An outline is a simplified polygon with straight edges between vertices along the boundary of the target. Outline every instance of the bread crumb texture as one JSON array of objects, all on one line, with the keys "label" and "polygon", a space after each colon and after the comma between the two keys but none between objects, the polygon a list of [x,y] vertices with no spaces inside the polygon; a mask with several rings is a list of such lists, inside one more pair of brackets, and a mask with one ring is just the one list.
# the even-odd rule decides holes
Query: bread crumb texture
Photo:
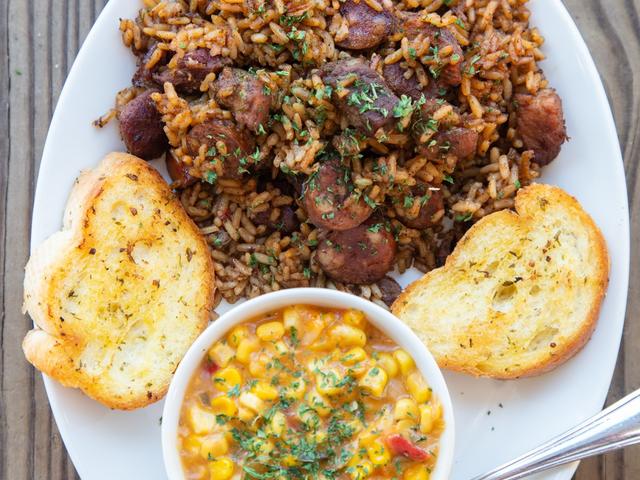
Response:
[{"label": "bread crumb texture", "polygon": [[432,271],[409,286],[393,305],[392,311],[413,329],[430,350],[441,367],[476,375],[505,379],[536,375],[551,370],[578,352],[590,337],[595,327],[608,282],[609,263],[605,241],[597,226],[576,200],[558,187],[535,184],[518,191],[515,205],[516,213],[505,210],[488,215],[475,224],[460,241],[443,267]]},{"label": "bread crumb texture", "polygon": [[116,153],[107,156],[96,169],[82,174],[76,183],[68,201],[63,230],[54,234],[37,249],[27,264],[24,287],[25,307],[37,325],[23,340],[23,349],[27,359],[38,369],[67,386],[80,388],[89,396],[111,408],[132,409],[147,405],[165,396],[172,376],[187,349],[207,324],[214,294],[213,266],[206,243],[162,177],[145,162],[133,156]]}]

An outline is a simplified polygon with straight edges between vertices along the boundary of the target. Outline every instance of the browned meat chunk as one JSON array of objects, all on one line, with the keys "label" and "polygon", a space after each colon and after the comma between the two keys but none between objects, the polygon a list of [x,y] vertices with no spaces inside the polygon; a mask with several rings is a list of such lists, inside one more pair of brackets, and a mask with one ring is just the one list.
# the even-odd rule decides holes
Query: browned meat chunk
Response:
[{"label": "browned meat chunk", "polygon": [[347,0],[340,6],[340,12],[343,17],[348,23],[348,34],[346,38],[336,43],[340,47],[355,50],[359,50],[372,48],[380,44],[392,33],[394,21],[393,17],[389,12],[384,10],[380,12],[372,8],[363,0]]},{"label": "browned meat chunk", "polygon": [[435,225],[439,222],[434,220],[434,215],[444,209],[443,195],[440,189],[429,185],[420,183],[415,186],[411,189],[411,195],[405,197],[408,199],[402,207],[397,209],[398,216],[401,222],[409,228],[420,229],[424,229]]},{"label": "browned meat chunk", "polygon": [[337,160],[332,160],[323,163],[316,174],[312,175],[305,183],[303,189],[303,203],[309,219],[314,225],[331,230],[347,230],[359,225],[369,217],[373,210],[365,201],[362,195],[354,191],[351,183],[349,171],[342,167]]},{"label": "browned meat chunk", "polygon": [[260,225],[265,225],[270,229],[279,231],[284,235],[290,234],[297,230],[300,224],[300,223],[292,207],[285,206],[278,209],[279,210],[275,215],[272,210],[260,212],[252,217],[253,222]]},{"label": "browned meat chunk", "polygon": [[204,144],[206,161],[215,168],[218,163],[223,177],[230,178],[240,178],[247,169],[253,162],[252,154],[255,145],[253,138],[248,131],[239,127],[231,121],[218,119],[213,119],[192,128],[187,135],[187,145],[189,153],[196,157]]},{"label": "browned meat chunk", "polygon": [[132,84],[137,87],[153,88],[157,88],[158,86],[153,77],[154,72],[160,67],[166,64],[167,58],[166,51],[162,51],[160,61],[151,69],[147,69],[146,65],[158,47],[153,44],[144,55],[138,58],[138,67],[132,79]]},{"label": "browned meat chunk", "polygon": [[423,95],[423,90],[421,85],[415,75],[411,75],[408,79],[405,75],[407,71],[407,69],[401,67],[400,61],[395,63],[386,65],[383,68],[383,76],[389,86],[397,96],[405,95],[416,101],[420,99]]},{"label": "browned meat chunk", "polygon": [[[424,21],[424,15],[420,13],[410,12],[400,12],[399,19],[400,28],[410,40],[420,35],[430,42],[433,56],[437,56],[437,52],[448,46],[452,46],[453,52],[449,56],[442,60],[442,65],[438,68],[433,69],[432,73],[442,84],[452,86],[459,85],[462,80],[462,73],[463,53],[462,49],[454,35],[447,28],[439,28],[428,22]],[[451,61],[455,58],[457,62]]]},{"label": "browned meat chunk", "polygon": [[517,129],[526,149],[535,151],[535,162],[542,166],[546,165],[556,158],[560,151],[562,143],[567,139],[566,130],[561,99],[553,89],[542,89],[536,95],[524,94],[515,94],[515,100],[517,107]]},{"label": "browned meat chunk", "polygon": [[180,92],[188,94],[197,93],[202,82],[209,73],[218,73],[226,66],[231,64],[231,60],[225,57],[219,56],[212,56],[207,49],[200,48],[187,53],[178,61],[175,69],[167,68],[163,68],[157,73],[153,75],[154,80],[161,85],[167,82],[172,83],[175,89]]},{"label": "browned meat chunk", "polygon": [[264,83],[255,76],[244,70],[233,68],[224,68],[222,72],[214,84],[215,98],[218,103],[232,111],[235,119],[239,123],[255,132],[261,125],[266,127],[271,103],[271,95],[265,93]]},{"label": "browned meat chunk", "polygon": [[386,276],[377,282],[377,283],[382,293],[382,300],[387,306],[391,307],[394,301],[398,298],[402,291],[402,289],[398,283],[395,280],[388,276]]},{"label": "browned meat chunk", "polygon": [[370,284],[383,278],[387,272],[393,268],[396,254],[396,243],[392,234],[383,228],[377,229],[371,229],[370,221],[349,230],[330,232],[327,236],[319,245],[316,258],[320,266],[327,275],[337,281],[355,284]]},{"label": "browned meat chunk", "polygon": [[146,91],[126,104],[119,113],[120,133],[128,152],[146,160],[151,160],[158,157],[164,153],[168,146],[168,140],[163,129],[162,115],[157,111],[154,101],[150,98],[152,91]]},{"label": "browned meat chunk", "polygon": [[[327,63],[322,67],[321,72],[324,82],[333,88],[333,98],[338,107],[356,129],[368,136],[373,136],[378,129],[392,126],[396,120],[393,115],[393,110],[399,100],[397,96],[392,92],[382,77],[373,70],[365,63],[359,60],[351,59]],[[350,92],[344,96],[337,95],[336,90],[343,81],[353,81],[347,88]]]},{"label": "browned meat chunk", "polygon": [[191,177],[190,169],[187,165],[176,157],[170,149],[166,154],[165,159],[167,170],[172,181],[172,185],[177,188],[183,188],[191,185],[198,180],[192,176]]},{"label": "browned meat chunk", "polygon": [[332,140],[332,144],[338,153],[343,157],[347,157],[357,155],[359,154],[361,150],[365,148],[365,143],[366,137],[364,137],[353,129],[348,128],[340,132],[340,134],[334,136]]},{"label": "browned meat chunk", "polygon": [[478,139],[478,134],[476,131],[462,127],[456,127],[448,130],[436,133],[429,141],[426,145],[418,145],[418,152],[431,160],[435,160],[447,156],[452,156],[461,159],[465,159],[473,155],[476,151]]}]

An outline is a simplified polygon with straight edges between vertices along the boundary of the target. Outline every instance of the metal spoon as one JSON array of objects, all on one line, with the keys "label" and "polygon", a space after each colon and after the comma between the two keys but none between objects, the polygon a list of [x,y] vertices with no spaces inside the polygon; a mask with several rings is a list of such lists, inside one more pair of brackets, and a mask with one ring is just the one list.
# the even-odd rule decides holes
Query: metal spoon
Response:
[{"label": "metal spoon", "polygon": [[640,443],[640,390],[637,390],[611,406],[572,429],[543,444],[537,448],[485,474],[473,478],[472,480],[516,480],[561,465],[634,444]]}]

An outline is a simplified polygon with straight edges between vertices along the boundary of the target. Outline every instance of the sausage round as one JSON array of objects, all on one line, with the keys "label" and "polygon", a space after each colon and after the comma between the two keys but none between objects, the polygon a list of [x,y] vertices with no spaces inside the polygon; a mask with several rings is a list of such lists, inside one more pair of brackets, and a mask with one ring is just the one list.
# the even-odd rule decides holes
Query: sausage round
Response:
[{"label": "sausage round", "polygon": [[566,130],[561,99],[553,89],[542,89],[536,95],[524,94],[516,94],[515,99],[517,110],[517,130],[526,148],[535,152],[535,162],[542,166],[546,165],[556,158],[560,151],[562,143],[567,139]]},{"label": "sausage round", "polygon": [[248,72],[237,68],[225,68],[216,80],[213,87],[216,100],[219,104],[231,110],[235,119],[240,125],[244,125],[255,132],[260,126],[266,126],[268,119],[272,96],[265,94],[264,83],[255,76]]},{"label": "sausage round", "polygon": [[317,252],[317,261],[324,272],[333,279],[341,282],[355,284],[370,284],[383,278],[387,272],[393,268],[396,251],[396,243],[393,235],[384,228],[372,228],[372,222],[367,222],[349,230],[330,232],[327,236],[319,245]]},{"label": "sausage round", "polygon": [[119,113],[120,133],[128,152],[146,160],[151,160],[158,157],[164,153],[168,146],[168,140],[163,129],[162,115],[157,111],[154,101],[150,98],[153,91],[148,90],[135,98],[125,105]]},{"label": "sausage round", "polygon": [[177,188],[183,188],[192,185],[198,180],[191,175],[189,167],[176,157],[171,150],[167,150],[165,157],[165,161],[168,173],[172,181],[172,185]]},{"label": "sausage round", "polygon": [[420,206],[416,215],[410,215],[411,208],[397,208],[399,220],[407,227],[415,229],[424,229],[432,226],[436,224],[433,220],[434,215],[444,208],[443,194],[441,190],[426,184],[421,183],[414,186],[411,190],[413,202],[419,202]]},{"label": "sausage round", "polygon": [[374,210],[367,204],[362,196],[353,191],[348,170],[344,169],[337,160],[331,160],[323,163],[316,174],[309,177],[303,187],[303,203],[310,221],[316,226],[330,230],[347,230],[359,225],[367,219]]},{"label": "sausage round", "polygon": [[[361,60],[350,59],[326,63],[320,71],[324,82],[334,88],[333,100],[344,115],[354,127],[367,136],[372,136],[381,128],[387,129],[395,124],[396,120],[392,111],[400,99],[393,93],[381,76]],[[343,96],[336,95],[338,84],[355,76],[355,78],[347,88],[350,93]]]},{"label": "sausage round", "polygon": [[466,159],[476,152],[478,140],[478,133],[474,130],[462,127],[455,127],[448,130],[442,131],[435,134],[426,145],[418,145],[418,150],[420,154],[431,160],[436,160],[443,157],[452,156],[458,159]]},{"label": "sausage round", "polygon": [[160,86],[166,82],[172,83],[175,89],[181,93],[190,94],[199,92],[200,86],[202,82],[209,73],[217,73],[226,66],[231,64],[231,59],[220,56],[212,56],[207,49],[201,48],[187,53],[177,61],[176,69],[164,68],[154,74],[153,78]]},{"label": "sausage round", "polygon": [[388,11],[384,10],[380,12],[373,9],[363,0],[347,0],[340,6],[340,13],[347,22],[348,26],[348,35],[342,40],[335,43],[340,47],[355,50],[359,50],[372,48],[383,42],[393,32],[394,18]]},{"label": "sausage round", "polygon": [[[247,130],[240,128],[231,121],[219,119],[213,119],[193,127],[189,132],[186,139],[189,153],[193,156],[197,156],[202,145],[206,145],[206,161],[212,164],[221,163],[222,176],[228,178],[239,178],[251,162],[251,155],[255,145],[253,138]],[[226,152],[220,151],[219,141],[224,145]]]}]

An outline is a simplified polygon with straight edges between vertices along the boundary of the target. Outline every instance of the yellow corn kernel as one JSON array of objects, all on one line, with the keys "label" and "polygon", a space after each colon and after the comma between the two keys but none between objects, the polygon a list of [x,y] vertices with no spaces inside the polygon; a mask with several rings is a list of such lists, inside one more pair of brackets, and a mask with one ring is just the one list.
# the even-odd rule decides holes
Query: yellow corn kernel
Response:
[{"label": "yellow corn kernel", "polygon": [[396,402],[394,410],[394,420],[403,420],[408,419],[417,422],[419,418],[420,413],[416,402],[410,398],[402,398]]},{"label": "yellow corn kernel", "polygon": [[225,395],[216,397],[211,400],[211,406],[215,414],[220,415],[224,415],[230,417],[234,416],[237,412],[237,407],[234,401]]},{"label": "yellow corn kernel", "polygon": [[319,341],[319,338],[325,327],[325,322],[319,317],[306,321],[302,330],[299,330],[300,341],[300,345],[308,347],[310,346],[314,349],[325,349],[325,347],[332,345],[330,336],[325,336],[325,340],[329,340],[329,343]]},{"label": "yellow corn kernel", "polygon": [[281,339],[284,334],[284,327],[282,322],[274,321],[265,323],[257,327],[256,332],[257,337],[261,340],[267,342],[274,342]]},{"label": "yellow corn kernel", "polygon": [[298,400],[302,399],[306,391],[307,386],[305,381],[301,378],[294,378],[286,388],[282,392],[284,397],[289,399]]},{"label": "yellow corn kernel", "polygon": [[233,367],[226,367],[216,372],[213,376],[213,382],[215,386],[219,391],[226,392],[241,384],[242,380],[242,376],[239,370]]},{"label": "yellow corn kernel", "polygon": [[235,354],[235,349],[226,343],[220,341],[217,342],[209,349],[208,354],[209,358],[219,367],[226,367]]},{"label": "yellow corn kernel", "polygon": [[388,381],[387,373],[382,368],[374,367],[367,371],[359,380],[358,385],[369,392],[372,396],[380,397],[383,393]]},{"label": "yellow corn kernel", "polygon": [[429,480],[429,474],[427,470],[426,466],[419,464],[408,467],[403,474],[403,480]]},{"label": "yellow corn kernel", "polygon": [[266,377],[268,373],[267,365],[272,361],[269,355],[265,353],[260,353],[252,359],[252,360],[249,364],[248,369],[251,375],[258,378],[262,377]]},{"label": "yellow corn kernel", "polygon": [[331,330],[331,336],[336,340],[336,344],[340,347],[354,347],[352,346],[363,347],[366,345],[367,339],[365,332],[362,330],[353,326],[344,324],[335,325]]},{"label": "yellow corn kernel", "polygon": [[251,392],[253,393],[262,400],[275,400],[278,396],[278,390],[271,385],[265,382],[258,382],[252,387]]},{"label": "yellow corn kernel", "polygon": [[353,480],[361,480],[367,478],[372,472],[374,468],[370,460],[364,459],[358,455],[354,455],[348,463],[347,471]]},{"label": "yellow corn kernel", "polygon": [[240,362],[244,364],[248,364],[251,359],[251,354],[259,349],[260,345],[258,338],[250,336],[241,340],[237,348],[236,359]]},{"label": "yellow corn kernel", "polygon": [[441,407],[439,403],[437,404],[429,404],[420,406],[420,431],[425,434],[431,433],[436,423],[441,417]]},{"label": "yellow corn kernel", "polygon": [[348,383],[340,382],[345,377],[339,370],[327,368],[323,368],[321,372],[316,374],[316,388],[319,393],[323,395],[333,396],[341,394],[348,387]]},{"label": "yellow corn kernel", "polygon": [[214,413],[204,409],[197,405],[193,405],[189,410],[188,415],[188,420],[192,431],[197,434],[203,434],[213,431],[216,425],[216,416]]},{"label": "yellow corn kernel", "polygon": [[395,423],[394,430],[399,433],[405,433],[415,428],[416,424],[416,420],[414,419],[403,419],[405,420],[400,420]]},{"label": "yellow corn kernel", "polygon": [[369,458],[373,465],[378,466],[386,465],[391,459],[391,455],[389,451],[382,442],[378,439],[371,444],[367,449],[367,454]]},{"label": "yellow corn kernel", "polygon": [[331,411],[331,403],[322,395],[314,388],[309,391],[307,395],[307,402],[311,408],[312,408],[322,417],[326,417]]},{"label": "yellow corn kernel", "polygon": [[234,471],[234,462],[230,458],[226,457],[221,457],[209,463],[210,480],[228,480],[232,478]]},{"label": "yellow corn kernel", "polygon": [[294,457],[296,456],[289,454],[287,454],[282,457],[282,462],[284,466],[291,467],[296,466],[298,463],[297,457]]},{"label": "yellow corn kernel", "polygon": [[274,448],[274,443],[269,440],[262,439],[257,437],[253,439],[252,450],[256,451],[260,455],[267,456],[272,452]]},{"label": "yellow corn kernel", "polygon": [[249,334],[249,329],[245,326],[236,326],[230,333],[227,338],[229,344],[234,347],[238,347],[238,346],[243,339],[248,338]]},{"label": "yellow corn kernel", "polygon": [[397,376],[399,372],[399,367],[398,363],[391,354],[383,352],[379,354],[378,361],[379,366],[383,368],[388,374],[389,378],[393,378]]},{"label": "yellow corn kernel", "polygon": [[244,407],[251,410],[256,413],[259,413],[263,411],[265,407],[263,400],[253,393],[249,392],[243,392],[238,399],[240,404]]},{"label": "yellow corn kernel", "polygon": [[182,442],[182,447],[192,454],[196,454],[200,451],[201,441],[201,437],[193,434],[186,437]]},{"label": "yellow corn kernel", "polygon": [[283,311],[283,324],[288,333],[292,329],[300,330],[302,320],[299,312],[297,307],[292,306],[286,307]]},{"label": "yellow corn kernel", "polygon": [[393,356],[399,365],[400,370],[403,375],[407,375],[411,370],[414,366],[414,362],[410,355],[406,351],[399,349],[393,352]]},{"label": "yellow corn kernel", "polygon": [[206,437],[201,440],[200,454],[202,458],[206,459],[206,460],[224,455],[228,452],[229,448],[226,436],[222,433],[211,435]]},{"label": "yellow corn kernel", "polygon": [[244,422],[248,422],[252,421],[256,417],[256,413],[252,410],[241,406],[238,410],[237,416],[240,420]]},{"label": "yellow corn kernel", "polygon": [[285,414],[278,410],[274,414],[271,419],[267,428],[269,434],[276,436],[280,436],[284,432],[286,425],[286,419]]},{"label": "yellow corn kernel", "polygon": [[361,311],[353,309],[348,309],[343,315],[343,320],[348,324],[358,328],[363,329],[366,325],[366,321],[364,313]]},{"label": "yellow corn kernel", "polygon": [[346,354],[340,358],[341,362],[346,365],[353,365],[357,363],[361,362],[367,359],[367,355],[364,349],[360,347],[355,347],[344,353]]},{"label": "yellow corn kernel", "polygon": [[358,438],[359,446],[366,448],[372,445],[374,441],[376,441],[379,437],[379,431],[375,425],[371,425],[361,432]]},{"label": "yellow corn kernel", "polygon": [[274,345],[274,347],[278,355],[281,356],[287,355],[289,353],[289,349],[287,345],[282,341],[277,341]]},{"label": "yellow corn kernel", "polygon": [[431,396],[431,391],[419,371],[414,371],[407,376],[406,382],[406,386],[408,391],[416,402],[423,403],[429,400]]}]

